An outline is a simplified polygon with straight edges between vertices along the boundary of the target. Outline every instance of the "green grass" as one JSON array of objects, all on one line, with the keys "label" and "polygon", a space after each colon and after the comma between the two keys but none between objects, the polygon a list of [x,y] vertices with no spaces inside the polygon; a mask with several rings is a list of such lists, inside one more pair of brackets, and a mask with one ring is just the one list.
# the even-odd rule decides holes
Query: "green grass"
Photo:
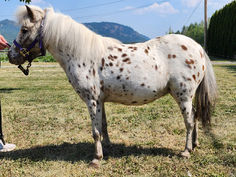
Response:
[{"label": "green grass", "polygon": [[[45,54],[47,55],[39,57],[35,59],[34,58],[34,62],[56,62],[52,55],[48,53]],[[0,61],[5,62],[7,62],[9,60],[6,53],[0,53]]]},{"label": "green grass", "polygon": [[88,164],[92,158],[94,150],[93,139],[91,135],[91,124],[86,106],[76,94],[67,80],[65,74],[60,67],[52,67],[48,68],[34,67],[30,69],[30,75],[26,77],[17,68],[0,68],[0,92],[2,104],[3,120],[3,131],[7,142],[17,144],[17,149],[13,152],[0,154],[0,176],[6,177],[12,176],[79,176],[186,176],[190,174],[194,176],[236,176],[236,105],[236,65],[220,65],[214,67],[219,89],[219,97],[213,117],[212,131],[205,133],[200,126],[200,146],[192,154],[191,159],[184,159],[179,156],[179,152],[184,149],[186,132],[183,120],[178,107],[174,100],[169,96],[164,97],[150,104],[137,107],[129,107],[118,104],[106,103],[106,110],[108,121],[108,129],[112,143],[109,155],[105,155],[101,168],[97,169],[88,168]]}]

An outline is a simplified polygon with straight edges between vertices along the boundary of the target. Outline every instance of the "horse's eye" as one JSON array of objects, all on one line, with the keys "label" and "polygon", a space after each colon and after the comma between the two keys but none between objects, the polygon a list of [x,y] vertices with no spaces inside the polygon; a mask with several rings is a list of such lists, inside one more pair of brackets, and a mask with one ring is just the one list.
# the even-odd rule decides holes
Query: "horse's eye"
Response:
[{"label": "horse's eye", "polygon": [[27,33],[28,31],[28,30],[24,28],[24,29],[21,30],[23,34]]}]

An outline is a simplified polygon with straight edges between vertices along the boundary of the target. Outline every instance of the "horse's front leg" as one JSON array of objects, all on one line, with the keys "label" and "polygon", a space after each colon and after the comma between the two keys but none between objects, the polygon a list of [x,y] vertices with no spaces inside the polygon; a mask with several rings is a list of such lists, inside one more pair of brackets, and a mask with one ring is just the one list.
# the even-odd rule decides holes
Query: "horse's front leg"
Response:
[{"label": "horse's front leg", "polygon": [[102,129],[102,106],[101,102],[98,101],[100,100],[89,100],[87,104],[90,115],[92,122],[92,133],[95,143],[95,151],[94,158],[90,164],[90,166],[97,168],[99,167],[99,162],[103,157],[103,153],[101,141]]}]

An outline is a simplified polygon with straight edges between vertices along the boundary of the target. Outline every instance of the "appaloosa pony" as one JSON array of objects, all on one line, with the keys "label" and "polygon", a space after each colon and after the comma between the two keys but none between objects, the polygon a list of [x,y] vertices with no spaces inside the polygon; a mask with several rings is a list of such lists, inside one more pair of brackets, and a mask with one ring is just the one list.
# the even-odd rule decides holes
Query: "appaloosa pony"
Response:
[{"label": "appaloosa pony", "polygon": [[[188,158],[194,147],[198,145],[197,118],[202,120],[203,126],[210,123],[210,116],[211,109],[214,104],[217,92],[217,88],[213,69],[210,61],[206,53],[201,46],[191,39],[182,35],[171,34],[156,38],[143,43],[129,44],[124,44],[114,39],[101,36],[89,30],[85,26],[74,21],[70,17],[56,12],[51,8],[43,10],[38,7],[32,6],[23,6],[18,9],[16,15],[21,29],[8,54],[10,62],[17,65],[23,64],[27,60],[31,61],[41,53],[45,53],[45,49],[50,52],[64,70],[70,83],[81,98],[87,105],[92,122],[92,132],[95,143],[95,155],[91,165],[95,166],[99,165],[99,160],[103,158],[103,153],[101,141],[102,136],[105,143],[110,143],[109,137],[107,131],[107,125],[104,104],[104,102],[114,102],[126,105],[142,105],[153,101],[169,93],[175,99],[179,106],[182,113],[187,131],[185,150],[180,154]],[[195,109],[192,105],[195,97]]]}]

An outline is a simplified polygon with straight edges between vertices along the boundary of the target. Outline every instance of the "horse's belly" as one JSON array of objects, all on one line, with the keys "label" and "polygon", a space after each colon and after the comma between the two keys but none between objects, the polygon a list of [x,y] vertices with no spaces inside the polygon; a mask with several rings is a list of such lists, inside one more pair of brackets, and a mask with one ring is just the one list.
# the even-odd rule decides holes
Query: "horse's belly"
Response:
[{"label": "horse's belly", "polygon": [[120,103],[126,105],[141,105],[152,102],[153,101],[159,98],[167,93],[167,90],[163,90],[160,92],[153,94],[151,90],[147,91],[137,92],[132,93],[134,92],[121,93],[123,92],[114,92],[107,97],[106,97],[105,101],[107,102],[111,102]]},{"label": "horse's belly", "polygon": [[105,101],[110,102],[114,102],[123,104],[128,105],[141,105],[153,101],[158,98],[164,95],[168,92],[167,85],[167,80],[162,81],[160,78],[153,76],[155,77],[149,78],[145,78],[145,81],[142,81],[142,79],[136,76],[134,80],[131,79],[127,80],[127,78],[120,79],[119,82],[110,81],[106,82],[105,89]]}]

